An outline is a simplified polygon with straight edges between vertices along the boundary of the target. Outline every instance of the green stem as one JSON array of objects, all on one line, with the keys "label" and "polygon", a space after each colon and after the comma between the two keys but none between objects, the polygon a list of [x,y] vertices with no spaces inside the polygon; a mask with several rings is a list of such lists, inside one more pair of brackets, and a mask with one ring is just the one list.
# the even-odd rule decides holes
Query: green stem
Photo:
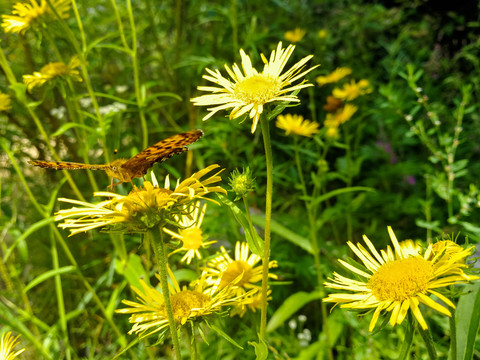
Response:
[{"label": "green stem", "polygon": [[450,333],[450,360],[456,360],[457,348],[456,324],[455,314],[454,310],[451,317],[449,317]]},{"label": "green stem", "polygon": [[406,332],[403,344],[399,355],[398,360],[404,360],[408,357],[413,340],[414,330],[415,329],[413,316],[412,316],[410,312],[408,314],[408,323]]},{"label": "green stem", "polygon": [[243,194],[242,197],[245,209],[245,213],[249,226],[250,232],[252,236],[252,240],[255,246],[256,246],[257,252],[261,252],[261,248],[258,243],[256,236],[255,237],[256,232],[255,230],[252,222],[247,198],[245,194]]},{"label": "green stem", "polygon": [[270,228],[271,224],[272,204],[273,182],[273,167],[272,152],[268,120],[266,115],[262,114],[260,118],[266,161],[267,180],[266,191],[265,221],[264,234],[264,250],[262,258],[263,269],[262,274],[262,298],[260,331],[260,339],[265,341],[267,316],[267,307],[268,303],[267,301],[268,281],[270,246],[270,240],[271,232]]},{"label": "green stem", "polygon": [[[316,196],[308,197],[307,186],[303,174],[298,147],[298,141],[296,136],[294,136],[294,143],[295,159],[302,192],[305,200],[305,205],[309,221],[310,236],[317,275],[318,288],[323,292],[323,284],[324,280],[321,270],[320,249],[319,248],[316,227],[316,219],[317,219],[315,207],[311,204],[309,199],[315,199]],[[326,303],[321,302],[322,325],[325,336],[325,340],[327,345],[328,359],[333,360],[333,353],[330,344],[330,334],[328,324],[328,315]],[[314,193],[316,192],[317,186],[315,186]]]},{"label": "green stem", "polygon": [[163,226],[159,226],[160,240],[155,242],[153,235],[149,231],[147,235],[154,250],[156,257],[162,291],[165,304],[165,309],[167,314],[171,336],[172,339],[175,356],[177,360],[181,360],[180,348],[177,330],[170,298],[170,293],[168,285],[168,279],[167,270],[168,258],[166,252],[165,245],[163,241],[164,236],[162,231]]},{"label": "green stem", "polygon": [[197,360],[198,357],[197,352],[197,346],[195,334],[195,327],[193,323],[194,322],[189,322],[190,326],[187,326],[185,329],[188,338],[190,350],[190,359],[193,360]]},{"label": "green stem", "polygon": [[[54,277],[55,290],[57,301],[57,306],[61,331],[62,335],[62,339],[64,343],[66,359],[70,360],[72,356],[71,353],[71,348],[68,335],[68,329],[65,308],[64,298],[63,294],[61,277],[58,273]],[[59,267],[59,263],[58,254],[56,242],[51,232],[51,253],[53,265],[53,270],[58,271]]]},{"label": "green stem", "polygon": [[424,330],[419,327],[419,332],[423,339],[426,346],[428,355],[431,360],[436,360],[437,358],[435,347],[431,333],[429,329],[425,330]]}]

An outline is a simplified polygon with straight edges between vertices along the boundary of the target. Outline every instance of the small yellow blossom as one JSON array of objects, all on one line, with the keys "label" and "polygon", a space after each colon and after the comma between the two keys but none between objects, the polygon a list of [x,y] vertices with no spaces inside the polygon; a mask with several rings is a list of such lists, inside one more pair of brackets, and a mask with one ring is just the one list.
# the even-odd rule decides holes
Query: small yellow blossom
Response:
[{"label": "small yellow blossom", "polygon": [[8,94],[2,93],[0,91],[0,111],[7,111],[11,109],[11,98]]},{"label": "small yellow blossom", "polygon": [[[465,263],[465,259],[472,254],[473,247],[466,249],[457,249],[453,252],[445,251],[434,254],[434,245],[430,244],[427,249],[416,254],[417,246],[410,241],[399,243],[392,229],[388,227],[389,234],[394,250],[389,246],[384,250],[378,252],[372,242],[364,234],[363,238],[369,250],[360,244],[347,243],[350,248],[361,260],[366,270],[362,269],[342,260],[338,260],[344,267],[363,280],[351,279],[335,273],[333,279],[325,283],[326,287],[346,292],[330,294],[324,301],[340,304],[342,308],[363,309],[375,309],[370,323],[369,330],[373,330],[382,312],[391,312],[390,323],[393,326],[401,324],[410,310],[424,331],[428,328],[419,305],[421,303],[447,316],[451,316],[451,311],[446,307],[455,308],[453,302],[437,290],[452,285],[478,279],[478,276],[467,275],[463,270],[468,267]],[[429,295],[435,295],[442,303],[435,302]]]},{"label": "small yellow blossom", "polygon": [[[237,242],[235,248],[235,259],[231,258],[223,246],[220,248],[221,253],[207,263],[207,265],[202,274],[202,279],[205,279],[206,283],[217,286],[222,289],[234,283],[236,287],[232,289],[238,295],[242,294],[252,289],[260,290],[261,286],[259,283],[262,279],[263,269],[262,265],[256,266],[262,259],[258,256],[249,252],[249,245],[245,242]],[[277,267],[277,261],[269,261],[269,268]],[[279,278],[274,274],[269,272],[269,278],[275,279]]]},{"label": "small yellow blossom", "polygon": [[306,33],[306,30],[302,29],[301,29],[297,27],[293,30],[292,30],[285,32],[284,36],[285,40],[286,40],[292,43],[296,43],[302,40]]},{"label": "small yellow blossom", "polygon": [[286,131],[286,135],[294,134],[309,137],[319,132],[319,124],[316,122],[312,122],[308,120],[304,120],[302,115],[295,115],[288,114],[284,115],[278,115],[276,125],[277,127]]},{"label": "small yellow blossom", "polygon": [[186,251],[185,255],[182,257],[181,261],[190,264],[194,257],[201,259],[202,257],[199,251],[200,248],[205,248],[217,241],[204,241],[204,237],[201,229],[201,225],[203,221],[207,206],[206,202],[201,208],[200,202],[197,202],[185,207],[181,215],[174,216],[174,221],[179,229],[177,233],[167,228],[162,229],[167,233],[173,237],[182,241],[182,247],[173,251],[170,255],[174,254],[174,253]]},{"label": "small yellow blossom", "polygon": [[11,332],[7,332],[2,334],[0,338],[0,359],[3,360],[12,360],[18,356],[20,354],[25,351],[25,348],[19,350],[15,352],[13,348],[18,344],[18,342],[19,334],[18,336],[14,338],[11,334]]},{"label": "small yellow blossom", "polygon": [[335,114],[335,120],[340,124],[342,124],[349,120],[358,109],[358,107],[354,105],[350,104],[346,104],[343,109]]},{"label": "small yellow blossom", "polygon": [[[40,0],[40,5],[37,0],[28,0],[28,2],[22,3],[17,3],[13,6],[12,15],[2,15],[2,19],[3,21],[1,25],[4,28],[5,32],[20,33],[25,33],[25,31],[33,26],[48,22],[56,19],[56,16],[53,10],[51,9],[46,0]],[[50,2],[52,6],[61,18],[68,18],[68,14],[71,4],[71,0],[51,0]]]},{"label": "small yellow blossom", "polygon": [[27,88],[29,92],[35,87],[40,86],[49,81],[56,78],[65,78],[69,77],[74,81],[82,81],[78,70],[74,69],[81,65],[80,61],[77,56],[74,56],[67,65],[62,62],[53,62],[43,66],[40,72],[34,72],[33,75],[23,75],[23,81]]},{"label": "small yellow blossom", "polygon": [[320,76],[316,78],[316,80],[319,86],[326,85],[324,84],[338,82],[339,80],[352,73],[351,69],[347,67],[339,67],[331,73],[325,76]]},{"label": "small yellow blossom", "polygon": [[314,55],[310,55],[302,59],[285,72],[283,72],[287,62],[295,49],[295,45],[289,45],[285,50],[280,42],[268,59],[261,53],[261,57],[264,63],[264,69],[260,73],[253,67],[249,56],[241,48],[242,67],[243,73],[238,65],[234,64],[231,70],[227,64],[225,68],[232,81],[226,78],[217,70],[206,69],[208,75],[204,75],[203,78],[220,86],[199,86],[197,90],[210,92],[213,94],[200,96],[190,99],[197,106],[215,106],[206,109],[210,112],[202,120],[208,119],[221,110],[232,109],[229,118],[234,119],[246,114],[252,119],[251,133],[255,132],[257,125],[266,105],[275,102],[297,102],[301,101],[292,92],[311,86],[304,80],[295,85],[293,83],[302,78],[317,66],[304,70],[305,65]]},{"label": "small yellow blossom", "polygon": [[334,139],[338,138],[338,127],[327,127],[326,136],[329,138]]},{"label": "small yellow blossom", "polygon": [[319,37],[317,38],[323,39],[327,37],[328,35],[328,31],[324,29],[320,29],[322,30],[319,30],[317,36]]},{"label": "small yellow blossom", "polygon": [[356,83],[355,80],[351,80],[351,82],[344,85],[343,88],[335,88],[333,91],[333,96],[340,99],[344,100],[349,101],[353,100],[362,95],[364,95],[372,92],[372,89],[369,84],[368,80],[363,79]]}]

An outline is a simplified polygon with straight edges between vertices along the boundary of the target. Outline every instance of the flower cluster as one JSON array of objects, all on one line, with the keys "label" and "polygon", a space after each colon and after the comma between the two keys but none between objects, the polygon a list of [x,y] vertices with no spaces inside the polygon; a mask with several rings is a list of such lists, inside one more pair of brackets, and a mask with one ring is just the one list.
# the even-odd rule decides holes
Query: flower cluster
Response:
[{"label": "flower cluster", "polygon": [[[169,285],[170,296],[175,322],[178,327],[185,325],[189,321],[202,321],[206,315],[224,313],[225,307],[233,307],[230,314],[242,316],[247,311],[247,307],[254,311],[260,307],[261,300],[260,287],[258,283],[261,279],[263,267],[255,265],[261,260],[258,256],[249,253],[248,244],[237,242],[235,250],[235,260],[231,258],[222,246],[221,253],[208,262],[200,278],[188,286],[180,287],[172,271],[168,270],[173,285]],[[129,307],[115,311],[122,314],[132,314],[129,320],[133,325],[129,333],[135,333],[145,337],[168,328],[168,321],[162,293],[142,280],[140,280],[142,290],[132,286],[132,290],[136,293],[138,302],[127,300],[121,301]],[[276,275],[268,273],[270,278],[277,279]],[[269,267],[276,267],[276,262],[272,261]]]},{"label": "flower cluster", "polygon": [[[358,109],[358,107],[347,102],[352,101],[361,96],[372,92],[372,90],[368,80],[363,79],[359,81],[352,80],[341,87],[335,87],[333,90],[332,95],[327,97],[326,101],[328,102],[323,107],[327,114],[324,123],[326,130],[326,136],[330,138],[338,138],[338,128],[351,118]],[[351,69],[346,67],[340,67],[331,73],[324,76],[320,76],[315,79],[320,87],[321,86],[331,83],[336,83],[352,73]]]},{"label": "flower cluster", "polygon": [[199,171],[181,182],[177,182],[175,189],[171,191],[168,176],[163,188],[146,181],[141,188],[136,187],[127,195],[122,195],[110,192],[96,192],[94,196],[108,197],[109,199],[96,204],[69,199],[62,198],[58,200],[82,206],[80,208],[74,207],[70,209],[61,210],[56,214],[55,221],[65,220],[58,227],[70,229],[71,235],[97,228],[104,228],[110,231],[145,232],[154,227],[176,221],[178,216],[184,213],[186,208],[195,201],[203,198],[207,194],[213,192],[227,193],[224,189],[214,184],[220,181],[219,171],[205,179],[202,178],[212,170],[219,168],[215,163]]},{"label": "flower cluster", "polygon": [[35,0],[30,0],[25,3],[17,3],[13,6],[12,15],[2,15],[2,26],[6,32],[18,33],[22,34],[26,32],[29,28],[55,20],[57,15],[63,19],[68,18],[71,4],[71,0],[51,0],[50,3],[52,7],[51,8],[46,0],[40,0],[40,4]]},{"label": "flower cluster", "polygon": [[[200,321],[206,316],[215,313],[220,313],[223,307],[248,302],[247,296],[243,295],[237,296],[230,290],[234,285],[233,283],[229,286],[222,289],[210,286],[203,281],[198,281],[188,287],[180,287],[172,271],[168,269],[172,284],[169,284],[169,294],[172,305],[173,314],[177,327],[183,326],[189,321]],[[121,302],[129,307],[116,310],[117,313],[124,314],[132,314],[128,321],[133,324],[129,334],[136,333],[142,338],[163,330],[168,328],[168,320],[164,302],[163,294],[155,288],[146,284],[146,282],[140,279],[142,291],[134,286],[130,287],[137,295],[138,302],[127,300]]]},{"label": "flower cluster", "polygon": [[[369,330],[373,330],[382,312],[391,312],[390,321],[391,326],[401,324],[410,310],[424,331],[428,327],[419,307],[421,303],[447,316],[451,316],[451,311],[446,307],[455,308],[454,303],[437,290],[447,286],[470,281],[480,277],[466,274],[464,270],[468,267],[465,259],[472,254],[473,247],[465,249],[451,241],[442,241],[428,245],[427,250],[410,240],[399,243],[392,229],[388,226],[388,230],[393,246],[393,251],[389,245],[386,251],[382,250],[378,252],[372,242],[364,234],[363,238],[367,246],[368,250],[360,244],[347,243],[350,248],[362,261],[366,269],[362,269],[342,260],[338,261],[347,269],[364,280],[356,280],[334,273],[334,278],[325,283],[326,287],[347,292],[330,294],[324,301],[340,304],[342,308],[361,309],[375,309],[373,316],[370,323]],[[435,295],[443,304],[435,301],[428,296]]]}]

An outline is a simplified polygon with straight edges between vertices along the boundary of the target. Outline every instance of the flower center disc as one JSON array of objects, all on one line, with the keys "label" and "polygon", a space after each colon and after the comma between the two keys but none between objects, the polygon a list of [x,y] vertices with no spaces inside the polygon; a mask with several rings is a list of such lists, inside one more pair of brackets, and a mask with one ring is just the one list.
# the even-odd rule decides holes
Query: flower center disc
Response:
[{"label": "flower center disc", "polygon": [[234,91],[236,98],[246,103],[252,103],[256,105],[263,104],[267,102],[271,99],[277,94],[280,89],[277,81],[273,78],[265,76],[260,74],[261,75],[254,75],[247,78],[236,84]]},{"label": "flower center disc", "polygon": [[230,263],[221,278],[220,287],[222,288],[228,285],[240,275],[243,273],[242,278],[234,285],[241,287],[246,283],[248,283],[251,277],[251,266],[246,263],[242,261],[234,261]]},{"label": "flower center disc", "polygon": [[433,269],[431,263],[419,257],[411,257],[406,259],[398,260],[382,265],[370,279],[368,285],[375,297],[380,301],[404,301],[418,293],[425,293],[428,288],[428,284],[433,275]]}]

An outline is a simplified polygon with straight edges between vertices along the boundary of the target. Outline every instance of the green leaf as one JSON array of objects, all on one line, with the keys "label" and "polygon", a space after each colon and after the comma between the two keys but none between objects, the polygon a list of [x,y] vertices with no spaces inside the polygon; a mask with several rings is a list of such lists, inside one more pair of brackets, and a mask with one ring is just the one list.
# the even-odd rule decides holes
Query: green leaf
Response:
[{"label": "green leaf", "polygon": [[283,324],[287,320],[296,312],[309,302],[320,299],[324,296],[321,292],[314,292],[310,293],[304,292],[297,292],[286,299],[282,305],[278,308],[271,318],[266,328],[267,332],[271,332]]},{"label": "green leaf", "polygon": [[16,238],[14,242],[7,250],[3,258],[3,263],[7,263],[7,261],[9,258],[12,252],[19,243],[23,241],[31,234],[41,228],[53,222],[54,220],[53,216],[41,220],[35,223],[29,227],[26,231],[22,233],[22,235]]},{"label": "green leaf", "polygon": [[130,254],[126,263],[121,261],[120,259],[115,259],[115,270],[120,274],[124,276],[130,285],[137,287],[138,289],[142,289],[139,279],[142,278],[148,283],[148,277],[141,261],[141,257],[135,254]]},{"label": "green leaf", "polygon": [[[310,241],[306,238],[299,235],[277,222],[271,219],[271,231],[277,235],[281,236],[287,240],[303,249],[309,253],[313,255],[313,250]],[[264,227],[265,217],[257,215],[252,215],[252,221],[255,225],[259,226]]]},{"label": "green leaf", "polygon": [[262,339],[261,338],[260,343],[254,342],[248,342],[248,344],[254,347],[256,356],[256,360],[266,360],[268,355],[268,348],[266,342]]},{"label": "green leaf", "polygon": [[[260,257],[263,253],[263,240],[258,234],[255,229],[253,229],[254,233],[251,233],[249,224],[246,215],[231,201],[225,196],[221,194],[217,194],[221,202],[225,205],[229,207],[238,223],[241,225],[245,233],[248,244],[252,252]],[[257,250],[256,242],[262,248]],[[253,237],[255,237],[256,243],[253,241]],[[253,222],[253,215],[252,220]]]},{"label": "green leaf", "polygon": [[465,291],[470,292],[460,298],[456,310],[456,317],[455,321],[457,342],[457,350],[456,355],[458,360],[469,360],[473,358],[475,347],[475,340],[479,328],[480,318],[480,312],[472,310],[480,308],[480,282],[476,283],[465,287]]},{"label": "green leaf", "polygon": [[312,204],[317,205],[324,201],[325,201],[330,198],[337,196],[341,194],[358,191],[362,191],[375,192],[376,190],[369,187],[358,186],[354,187],[348,187],[334,190],[327,193],[321,196],[318,196]]},{"label": "green leaf", "polygon": [[229,336],[219,328],[216,326],[212,324],[209,324],[209,327],[216,332],[226,340],[228,341],[235,346],[243,350],[243,347],[241,346],[236,342]]},{"label": "green leaf", "polygon": [[59,275],[66,273],[72,272],[76,270],[76,266],[67,266],[48,271],[44,273],[43,273],[30,282],[24,289],[24,293],[28,292],[30,289],[36,286],[50,278]]},{"label": "green leaf", "polygon": [[94,132],[95,130],[88,126],[80,124],[74,123],[65,123],[56,130],[51,136],[54,137],[61,135],[68,130],[75,127],[82,128],[90,132]]},{"label": "green leaf", "polygon": [[10,85],[9,88],[13,90],[17,99],[20,101],[18,102],[26,103],[27,101],[26,93],[27,89],[26,85],[25,85],[22,83],[15,83],[17,84]]}]

